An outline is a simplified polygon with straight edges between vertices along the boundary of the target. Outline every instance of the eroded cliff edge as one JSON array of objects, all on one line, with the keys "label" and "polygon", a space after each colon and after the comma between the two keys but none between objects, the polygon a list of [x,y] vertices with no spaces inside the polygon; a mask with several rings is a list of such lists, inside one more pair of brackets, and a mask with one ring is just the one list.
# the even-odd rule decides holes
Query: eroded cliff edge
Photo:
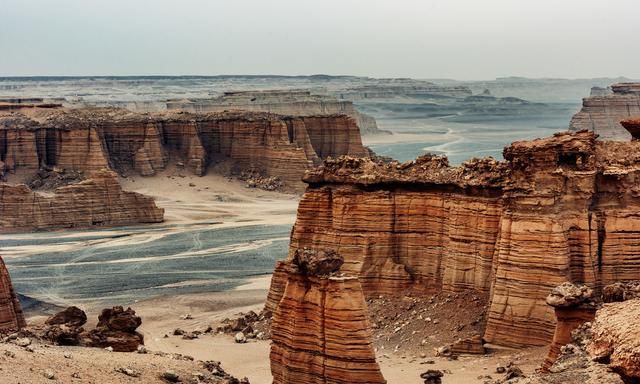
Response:
[{"label": "eroded cliff edge", "polygon": [[[546,345],[552,340],[555,321],[553,310],[544,302],[548,292],[565,281],[586,284],[596,290],[607,284],[634,279],[640,267],[638,240],[640,236],[639,191],[637,183],[640,167],[639,142],[618,142],[598,141],[592,132],[583,131],[574,133],[560,133],[548,138],[514,143],[504,150],[505,162],[491,159],[472,160],[452,168],[444,157],[424,156],[407,163],[387,162],[345,157],[327,161],[320,167],[307,173],[304,180],[309,186],[299,206],[297,219],[291,238],[290,259],[297,248],[334,249],[346,259],[342,271],[359,276],[365,295],[427,294],[439,291],[456,292],[470,289],[491,294],[484,338],[487,342],[511,346]],[[281,264],[275,274],[266,309],[275,309],[282,296],[284,274]]]}]

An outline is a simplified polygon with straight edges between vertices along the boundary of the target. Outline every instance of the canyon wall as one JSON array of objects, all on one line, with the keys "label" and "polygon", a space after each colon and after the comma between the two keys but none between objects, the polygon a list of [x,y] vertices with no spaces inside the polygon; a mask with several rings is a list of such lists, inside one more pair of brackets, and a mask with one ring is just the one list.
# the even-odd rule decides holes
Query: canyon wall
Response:
[{"label": "canyon wall", "polygon": [[238,91],[229,91],[218,97],[209,99],[185,99],[169,100],[166,104],[168,110],[198,113],[223,112],[233,110],[238,110],[254,112],[265,112],[288,116],[301,116],[334,115],[339,114],[348,116],[355,120],[362,134],[372,134],[381,133],[377,126],[375,119],[356,110],[351,101],[337,99],[333,96],[312,94],[310,91],[290,89],[286,90]]},{"label": "canyon wall", "polygon": [[19,302],[12,285],[10,277],[3,260],[0,256],[0,331],[7,330],[16,330],[26,326],[24,316]]},{"label": "canyon wall", "polygon": [[640,115],[640,83],[619,83],[611,86],[612,93],[598,92],[593,94],[589,97],[583,98],[583,105],[581,111],[574,115],[570,124],[571,129],[575,131],[585,129],[591,130],[599,135],[601,139],[612,140],[628,140],[630,137],[629,133],[621,126],[620,121],[629,117]]},{"label": "canyon wall", "polygon": [[303,171],[320,163],[322,158],[344,155],[367,156],[367,151],[362,145],[358,128],[354,120],[345,115],[331,115],[292,117],[283,117],[265,113],[233,112],[199,114],[181,113],[140,114],[117,109],[105,109],[95,108],[48,111],[34,114],[15,114],[0,116],[0,159],[6,172],[13,172],[20,168],[35,171],[42,167],[56,167],[91,174],[109,167],[125,174],[133,172],[145,176],[151,176],[164,169],[170,160],[183,164],[196,175],[205,175],[208,165],[230,159],[233,170],[256,170],[268,176],[277,176],[293,188],[300,188]]},{"label": "canyon wall", "polygon": [[[582,131],[575,133],[561,133],[549,138],[514,143],[504,150],[505,162],[486,159],[468,161],[457,167],[449,167],[446,158],[427,155],[406,163],[376,161],[369,159],[343,158],[325,161],[322,167],[307,172],[304,179],[309,185],[299,206],[297,219],[291,238],[291,252],[298,248],[334,249],[344,257],[343,271],[359,276],[365,295],[427,294],[440,291],[455,292],[470,289],[491,294],[484,338],[487,342],[511,346],[546,345],[552,340],[555,321],[554,311],[545,302],[548,292],[565,281],[586,284],[595,289],[614,282],[633,279],[640,269],[640,196],[636,181],[640,174],[640,142],[598,142],[592,132]],[[272,310],[282,296],[281,272],[270,293],[266,308]]]}]

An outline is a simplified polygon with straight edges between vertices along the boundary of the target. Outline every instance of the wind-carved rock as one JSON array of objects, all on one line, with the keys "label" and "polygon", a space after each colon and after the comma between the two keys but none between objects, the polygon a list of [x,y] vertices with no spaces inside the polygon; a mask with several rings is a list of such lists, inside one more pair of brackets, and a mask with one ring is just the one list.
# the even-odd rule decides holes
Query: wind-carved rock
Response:
[{"label": "wind-carved rock", "polygon": [[548,370],[554,363],[561,352],[561,348],[571,341],[571,334],[577,327],[586,322],[593,320],[597,309],[593,299],[593,292],[589,287],[582,285],[576,285],[566,282],[553,289],[551,293],[547,296],[546,303],[554,308],[557,323],[555,329],[552,343],[542,366],[543,369]]},{"label": "wind-carved rock", "polygon": [[332,250],[324,250],[300,249],[292,261],[286,264],[287,282],[282,296],[273,315],[272,325],[271,370],[274,384],[339,383],[385,383],[375,358],[366,305],[362,289],[357,277],[342,275],[339,271],[343,259]]},{"label": "wind-carved rock", "polygon": [[61,345],[70,345],[74,346],[80,344],[80,336],[85,330],[81,327],[87,322],[87,317],[84,311],[77,307],[71,306],[62,311],[61,311],[50,317],[45,322],[44,337],[52,342]]},{"label": "wind-carved rock", "polygon": [[0,330],[17,330],[26,326],[26,324],[21,306],[13,288],[11,281],[10,276],[1,256],[0,258]]},{"label": "wind-carved rock", "polygon": [[[491,295],[484,340],[489,343],[511,346],[546,345],[552,341],[556,322],[553,308],[546,303],[546,297],[553,288],[567,281],[597,289],[614,282],[635,280],[640,269],[637,256],[640,252],[640,190],[637,181],[640,176],[640,142],[597,141],[594,132],[559,133],[547,138],[513,143],[504,150],[505,162],[489,159],[471,160],[457,167],[450,167],[445,157],[428,155],[405,163],[346,157],[326,160],[323,165],[306,173],[304,179],[308,187],[299,205],[288,257],[291,261],[297,249],[333,249],[344,258],[342,273],[359,277],[365,296],[410,294],[418,295],[439,292],[457,292],[471,289]],[[279,263],[269,295],[266,309],[273,309],[283,296],[283,271]]]},{"label": "wind-carved rock", "polygon": [[640,116],[640,83],[619,83],[611,86],[612,93],[596,93],[583,99],[583,105],[581,111],[576,114],[572,117],[570,125],[571,129],[576,131],[587,129],[592,131],[599,135],[601,139],[614,140],[628,140],[630,136],[628,132],[621,126],[620,121],[633,116]]}]

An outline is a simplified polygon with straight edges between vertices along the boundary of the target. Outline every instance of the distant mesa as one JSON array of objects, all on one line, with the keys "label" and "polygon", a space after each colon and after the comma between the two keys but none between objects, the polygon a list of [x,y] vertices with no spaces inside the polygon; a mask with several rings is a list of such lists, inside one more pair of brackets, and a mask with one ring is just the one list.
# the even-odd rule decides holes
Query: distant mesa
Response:
[{"label": "distant mesa", "polygon": [[633,116],[640,116],[640,83],[618,83],[611,86],[611,92],[603,90],[600,88],[593,90],[591,96],[584,98],[583,101],[582,109],[572,117],[570,125],[571,130],[576,131],[585,129],[590,130],[599,135],[600,139],[609,140],[628,140],[631,136],[627,130],[619,123],[623,120]]}]

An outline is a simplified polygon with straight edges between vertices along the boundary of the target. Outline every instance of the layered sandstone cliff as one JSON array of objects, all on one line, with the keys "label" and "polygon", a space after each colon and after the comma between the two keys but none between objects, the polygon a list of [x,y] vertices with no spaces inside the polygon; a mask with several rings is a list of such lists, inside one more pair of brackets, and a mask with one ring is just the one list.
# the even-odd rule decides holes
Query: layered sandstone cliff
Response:
[{"label": "layered sandstone cliff", "polygon": [[0,256],[0,331],[9,330],[16,330],[26,326],[24,316],[19,302],[12,285],[10,277],[3,260]]},{"label": "layered sandstone cliff", "polygon": [[357,277],[337,274],[343,259],[331,252],[304,250],[298,250],[292,262],[286,265],[287,280],[282,297],[273,315],[272,327],[271,368],[274,384],[339,383],[348,384],[356,383],[381,384],[386,383],[376,362],[366,305],[362,289]]},{"label": "layered sandstone cliff", "polygon": [[234,169],[241,170],[250,169],[281,178],[287,183],[298,186],[304,170],[318,164],[322,158],[341,155],[364,156],[368,154],[362,145],[358,128],[353,120],[345,115],[283,117],[265,113],[232,112],[200,114],[176,113],[141,114],[115,109],[96,109],[50,110],[34,114],[13,114],[0,116],[0,161],[4,162],[4,169],[9,173],[21,168],[33,171],[43,167],[56,167],[90,174],[109,167],[124,173],[134,172],[146,176],[151,176],[164,169],[170,159],[184,164],[196,175],[205,175],[208,165],[226,159],[230,160]]},{"label": "layered sandstone cliff", "polygon": [[[364,159],[343,158],[326,161],[323,166],[307,173],[304,179],[309,185],[299,206],[297,219],[291,238],[291,250],[307,247],[317,249],[332,248],[345,257],[343,272],[358,275],[366,295],[394,295],[407,291],[418,294],[440,291],[455,292],[470,289],[489,293],[491,298],[484,338],[487,342],[511,346],[546,345],[552,340],[555,321],[554,310],[545,303],[548,292],[565,281],[585,284],[596,289],[613,282],[633,279],[638,272],[640,225],[638,189],[635,182],[640,168],[640,142],[599,142],[591,131],[561,133],[545,139],[514,143],[504,150],[505,161],[498,162],[491,159],[473,160],[450,168],[445,158],[427,155],[407,163],[387,163]],[[272,308],[282,294],[281,277],[272,288],[267,306]]]},{"label": "layered sandstone cliff", "polygon": [[0,182],[0,231],[31,230],[43,230],[57,228],[83,228],[95,226],[110,226],[140,223],[162,223],[164,210],[156,206],[152,198],[133,192],[123,191],[114,172],[105,169],[95,173],[91,177],[80,182],[63,186],[49,192],[32,191],[27,185],[13,185]]},{"label": "layered sandstone cliff", "polygon": [[263,90],[259,91],[229,91],[218,97],[210,99],[193,99],[173,100],[167,101],[167,110],[182,111],[198,113],[223,112],[233,110],[238,110],[256,112],[265,112],[283,115],[296,116],[311,116],[344,114],[354,119],[362,134],[372,134],[381,133],[374,118],[356,110],[351,101],[339,100],[332,96],[313,94],[309,91],[301,90]]},{"label": "layered sandstone cliff", "polygon": [[574,115],[571,121],[570,126],[572,130],[578,130],[587,129],[599,134],[601,139],[614,140],[628,140],[630,136],[628,132],[621,126],[620,121],[631,116],[640,115],[640,83],[619,83],[611,86],[612,93],[592,93],[592,95],[583,99],[583,105],[581,111]]}]

